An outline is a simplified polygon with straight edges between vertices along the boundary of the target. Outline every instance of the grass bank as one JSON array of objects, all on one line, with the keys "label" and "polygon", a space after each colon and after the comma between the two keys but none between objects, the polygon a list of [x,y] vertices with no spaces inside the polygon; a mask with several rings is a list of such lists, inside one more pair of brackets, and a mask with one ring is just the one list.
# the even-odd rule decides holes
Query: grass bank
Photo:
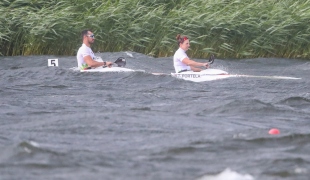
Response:
[{"label": "grass bank", "polygon": [[211,52],[222,58],[284,57],[289,58],[310,58],[310,50],[310,0],[259,0],[155,0],[147,2],[139,0],[66,0],[61,1],[57,0],[2,0],[0,4],[0,53],[5,56],[18,55],[38,55],[43,54],[74,55],[81,43],[79,34],[81,30],[88,28],[93,29],[96,35],[96,42],[93,48],[95,51],[106,52],[124,51],[128,50],[143,53],[157,57],[164,56],[172,56],[177,47],[175,37],[179,33],[189,36],[191,40],[191,48],[188,52],[191,57],[200,58],[207,58]]}]

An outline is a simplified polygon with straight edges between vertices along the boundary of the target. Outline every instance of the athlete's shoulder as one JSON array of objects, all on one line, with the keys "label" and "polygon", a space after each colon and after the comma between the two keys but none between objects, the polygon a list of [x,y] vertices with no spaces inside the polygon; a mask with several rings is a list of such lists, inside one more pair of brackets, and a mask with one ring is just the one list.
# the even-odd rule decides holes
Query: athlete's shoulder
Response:
[{"label": "athlete's shoulder", "polygon": [[83,52],[91,52],[92,51],[91,48],[90,48],[84,44],[83,43],[81,47],[80,47],[78,51]]}]

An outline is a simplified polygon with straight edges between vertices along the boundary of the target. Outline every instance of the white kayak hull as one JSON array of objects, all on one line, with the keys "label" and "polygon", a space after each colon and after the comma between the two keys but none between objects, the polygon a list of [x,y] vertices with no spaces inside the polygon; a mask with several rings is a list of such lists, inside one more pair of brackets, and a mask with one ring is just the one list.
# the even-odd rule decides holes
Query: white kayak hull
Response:
[{"label": "white kayak hull", "polygon": [[222,79],[226,78],[231,77],[227,72],[219,69],[207,69],[199,72],[187,71],[179,73],[171,73],[172,76],[177,78],[186,80],[196,82],[210,81],[215,80]]},{"label": "white kayak hull", "polygon": [[[225,71],[218,69],[207,69],[200,72],[187,71],[180,73],[171,73],[172,76],[178,78],[190,81],[196,82],[200,82],[216,80],[228,78],[233,77],[237,77],[254,78],[273,79],[281,79],[294,80],[298,80],[302,78],[291,77],[283,76],[266,76],[246,75],[237,75],[229,74]],[[160,75],[160,73],[158,73],[154,75]]]},{"label": "white kayak hull", "polygon": [[90,69],[80,70],[80,72],[133,72],[136,70],[120,67],[110,67],[112,68],[107,67],[105,68],[100,68]]}]

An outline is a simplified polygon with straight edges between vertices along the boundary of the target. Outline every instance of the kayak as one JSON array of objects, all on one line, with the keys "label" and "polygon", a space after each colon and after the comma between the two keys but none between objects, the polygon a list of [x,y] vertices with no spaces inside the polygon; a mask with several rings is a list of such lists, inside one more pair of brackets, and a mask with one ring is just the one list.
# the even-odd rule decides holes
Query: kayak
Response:
[{"label": "kayak", "polygon": [[[279,79],[301,79],[299,78],[292,77],[278,76],[266,76],[244,75],[232,75],[225,71],[224,70],[216,69],[209,68],[201,71],[200,72],[186,71],[179,73],[173,73],[169,74],[163,73],[152,73],[150,74],[157,75],[168,75],[180,79],[196,82],[200,82],[216,80],[223,79],[231,77],[243,77],[258,78]],[[76,70],[77,70],[81,72],[146,72],[143,70],[135,70],[127,68],[125,68],[126,62],[125,58],[121,57],[120,57],[112,64],[116,64],[118,66],[106,67],[96,67],[98,68],[80,70],[78,67],[74,68],[71,69]],[[210,58],[209,62],[211,65],[214,61],[214,57],[213,54]],[[99,62],[103,62],[103,60],[99,57],[95,59],[95,60]]]},{"label": "kayak", "polygon": [[[200,82],[216,80],[222,79],[235,77],[254,78],[273,79],[277,79],[296,80],[300,80],[301,78],[285,76],[265,76],[251,75],[229,74],[225,71],[218,69],[207,69],[199,72],[187,71],[180,73],[171,73],[171,76],[174,77],[185,80],[196,82]],[[155,75],[164,75],[161,73],[152,73]]]},{"label": "kayak", "polygon": [[210,81],[215,80],[222,79],[226,78],[231,77],[228,73],[228,72],[218,69],[206,69],[204,70],[199,72],[187,71],[179,73],[171,73],[171,76],[174,77],[185,80],[196,82]]},{"label": "kayak", "polygon": [[103,68],[104,67],[100,67],[98,68],[90,69],[80,70],[80,72],[134,72],[135,70],[127,68],[121,67],[110,67],[112,68],[107,67]]},{"label": "kayak", "polygon": [[[113,61],[113,65],[117,65],[118,66],[106,67],[100,67],[89,69],[83,69],[79,71],[82,72],[136,72],[134,71],[142,72],[140,71],[144,72],[144,70],[135,70],[127,68],[125,68],[126,62],[125,58],[121,57],[119,57],[114,63]],[[94,60],[98,62],[103,62],[103,61],[100,57],[96,57]]]}]

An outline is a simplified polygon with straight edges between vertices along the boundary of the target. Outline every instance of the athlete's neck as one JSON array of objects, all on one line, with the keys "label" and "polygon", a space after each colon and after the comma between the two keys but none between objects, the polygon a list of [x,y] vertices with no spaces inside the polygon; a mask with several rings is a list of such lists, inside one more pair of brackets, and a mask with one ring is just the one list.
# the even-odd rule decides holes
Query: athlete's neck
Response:
[{"label": "athlete's neck", "polygon": [[83,44],[84,44],[89,47],[90,47],[90,43],[86,42],[83,42]]}]

